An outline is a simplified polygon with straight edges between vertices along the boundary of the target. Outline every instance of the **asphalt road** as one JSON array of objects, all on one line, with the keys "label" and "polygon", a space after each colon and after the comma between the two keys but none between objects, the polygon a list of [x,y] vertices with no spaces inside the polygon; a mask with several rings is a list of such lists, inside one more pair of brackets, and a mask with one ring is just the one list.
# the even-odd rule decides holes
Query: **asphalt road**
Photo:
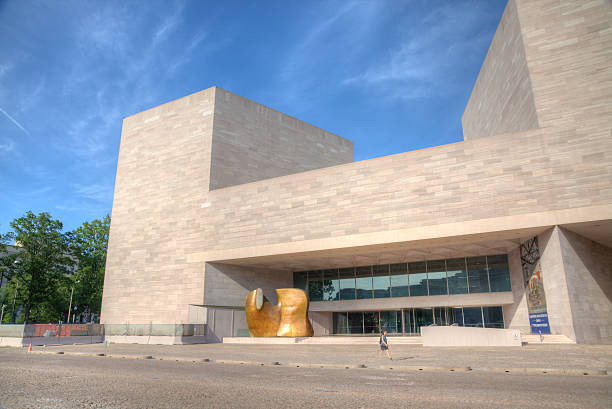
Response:
[{"label": "asphalt road", "polygon": [[612,376],[593,376],[506,374],[476,372],[396,372],[372,369],[327,369],[245,366],[209,363],[191,363],[168,361],[50,355],[26,355],[20,350],[3,348],[0,352],[0,408],[264,408],[280,407],[297,408],[349,407],[354,408],[530,408],[612,408]]}]

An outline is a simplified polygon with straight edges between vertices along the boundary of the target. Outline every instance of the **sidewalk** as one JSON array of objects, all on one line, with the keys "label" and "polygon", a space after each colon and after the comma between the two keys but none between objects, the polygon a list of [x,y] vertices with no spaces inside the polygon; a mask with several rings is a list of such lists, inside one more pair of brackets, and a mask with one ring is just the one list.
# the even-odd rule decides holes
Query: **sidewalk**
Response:
[{"label": "sidewalk", "polygon": [[205,359],[212,361],[222,360],[256,362],[278,362],[284,365],[299,363],[308,365],[315,364],[357,366],[365,365],[369,368],[377,368],[381,366],[391,366],[397,369],[421,366],[429,368],[466,368],[488,370],[495,370],[531,368],[541,368],[561,370],[605,370],[612,374],[612,345],[529,345],[518,348],[510,347],[460,347],[428,348],[417,345],[389,345],[393,360],[378,356],[378,345],[249,345],[223,344],[163,345],[110,344],[107,349],[102,343],[90,345],[68,345],[41,347],[34,347],[33,352],[54,352],[98,354],[150,357],[157,359],[167,359],[178,358],[185,360],[201,361]]}]

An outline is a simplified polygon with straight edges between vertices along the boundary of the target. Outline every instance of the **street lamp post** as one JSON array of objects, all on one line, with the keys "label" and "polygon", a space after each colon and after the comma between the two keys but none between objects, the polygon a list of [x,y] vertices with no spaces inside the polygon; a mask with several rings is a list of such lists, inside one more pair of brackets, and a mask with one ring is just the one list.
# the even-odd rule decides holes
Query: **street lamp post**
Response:
[{"label": "street lamp post", "polygon": [[19,284],[19,280],[17,280],[16,285],[13,303],[12,307],[11,318],[11,323],[14,324],[15,324],[16,320],[15,314],[15,310],[16,298],[18,290]]},{"label": "street lamp post", "polygon": [[73,297],[74,285],[71,290],[70,300],[68,312],[67,323],[70,323],[70,318],[72,303],[72,299]]},{"label": "street lamp post", "polygon": [[[11,323],[15,325],[16,320],[15,313],[15,307],[19,284],[19,279],[17,279],[16,284],[13,302],[11,316]],[[20,261],[17,257],[13,263],[16,267],[19,267],[20,263]]]},{"label": "street lamp post", "polygon": [[[70,318],[72,307],[73,294],[74,290],[74,285],[80,283],[80,280],[77,280],[73,285],[71,289],[71,292],[69,306],[67,314],[67,323],[70,323]],[[75,308],[76,310],[76,307]]]}]

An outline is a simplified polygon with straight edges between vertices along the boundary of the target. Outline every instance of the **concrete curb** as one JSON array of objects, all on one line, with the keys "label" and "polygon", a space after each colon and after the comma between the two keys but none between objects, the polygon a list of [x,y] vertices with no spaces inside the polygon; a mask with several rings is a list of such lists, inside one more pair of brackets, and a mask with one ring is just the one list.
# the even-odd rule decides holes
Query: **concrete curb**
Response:
[{"label": "concrete curb", "polygon": [[[276,361],[250,361],[201,358],[176,357],[168,356],[136,355],[112,354],[80,352],[49,351],[31,351],[30,354],[45,355],[58,355],[113,358],[143,360],[155,360],[197,363],[210,363],[236,365],[265,366],[282,366],[302,368],[345,369],[361,369],[368,368],[366,364],[335,364],[313,363],[301,363],[297,362],[283,363]],[[467,366],[453,367],[431,366],[408,366],[400,365],[396,366],[384,365],[369,368],[377,370],[410,371],[414,372],[425,371],[452,372],[469,372],[471,371],[482,372],[524,374],[540,374],[586,376],[607,376],[609,371],[600,369],[520,368],[474,368]]]},{"label": "concrete curb", "polygon": [[347,365],[339,364],[330,364],[308,363],[287,363],[283,365],[294,367],[315,368],[339,369],[360,369],[368,367],[363,364],[356,364],[358,365],[352,364]]},{"label": "concrete curb", "polygon": [[107,357],[112,358],[130,359],[143,360],[154,359],[153,356],[149,355],[122,355],[108,354]]},{"label": "concrete curb", "polygon": [[99,357],[103,357],[106,355],[103,353],[98,353],[78,352],[64,352],[64,355],[75,356],[82,356]]},{"label": "concrete curb", "polygon": [[461,372],[465,372],[473,370],[470,366],[462,367],[446,367],[424,366],[379,366],[378,369],[388,370],[405,371],[440,371]]},{"label": "concrete curb", "polygon": [[210,362],[209,358],[198,358],[176,357],[170,357],[164,356],[162,357],[153,357],[153,359],[167,361],[184,362],[193,363]]},{"label": "concrete curb", "polygon": [[277,366],[281,365],[280,362],[275,361],[267,362],[242,361],[230,360],[215,360],[215,363],[220,364],[244,365],[265,366]]},{"label": "concrete curb", "polygon": [[476,370],[482,371],[498,373],[510,373],[533,374],[541,374],[564,375],[608,375],[607,370],[587,369],[571,369],[537,368],[479,368]]}]

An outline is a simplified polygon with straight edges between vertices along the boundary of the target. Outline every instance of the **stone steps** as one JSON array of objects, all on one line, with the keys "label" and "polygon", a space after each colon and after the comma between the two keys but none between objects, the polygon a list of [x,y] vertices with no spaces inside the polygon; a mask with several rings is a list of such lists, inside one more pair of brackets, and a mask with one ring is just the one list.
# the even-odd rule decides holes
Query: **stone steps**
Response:
[{"label": "stone steps", "polygon": [[527,334],[522,336],[522,342],[526,342],[529,344],[575,344],[576,342],[568,337],[564,335],[548,334],[543,335],[541,340],[540,335],[534,334]]},{"label": "stone steps", "polygon": [[[298,337],[294,338],[288,337],[233,337],[223,337],[223,343],[242,344],[302,344],[319,345],[324,344],[347,345],[378,345],[378,336],[351,337],[345,336],[322,336],[318,337]],[[390,345],[422,345],[422,340],[420,336],[395,337],[391,336],[388,337]]]}]

